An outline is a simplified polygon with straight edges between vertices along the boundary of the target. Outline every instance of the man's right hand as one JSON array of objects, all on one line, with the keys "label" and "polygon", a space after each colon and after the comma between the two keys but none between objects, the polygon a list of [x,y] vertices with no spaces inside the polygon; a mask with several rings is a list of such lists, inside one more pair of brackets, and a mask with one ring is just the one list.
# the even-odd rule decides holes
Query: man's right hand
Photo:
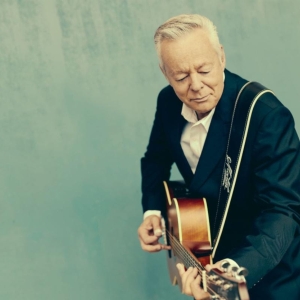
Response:
[{"label": "man's right hand", "polygon": [[164,244],[160,244],[158,241],[161,236],[162,236],[162,232],[161,217],[160,217],[156,215],[151,215],[147,217],[146,217],[138,229],[138,234],[141,246],[141,247],[144,251],[151,252],[157,252],[163,249],[168,250],[172,249],[171,248],[171,247]]}]

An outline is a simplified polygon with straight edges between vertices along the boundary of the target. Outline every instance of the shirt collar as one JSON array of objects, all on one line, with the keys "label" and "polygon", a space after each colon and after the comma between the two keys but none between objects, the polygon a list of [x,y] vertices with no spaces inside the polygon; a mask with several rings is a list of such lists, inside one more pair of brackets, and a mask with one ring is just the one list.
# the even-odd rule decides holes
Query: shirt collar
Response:
[{"label": "shirt collar", "polygon": [[206,130],[207,131],[208,131],[213,115],[215,111],[215,108],[212,109],[207,116],[206,116],[200,120],[197,119],[197,116],[195,111],[189,107],[184,103],[183,104],[181,114],[187,121],[194,124],[195,125],[202,124]]}]

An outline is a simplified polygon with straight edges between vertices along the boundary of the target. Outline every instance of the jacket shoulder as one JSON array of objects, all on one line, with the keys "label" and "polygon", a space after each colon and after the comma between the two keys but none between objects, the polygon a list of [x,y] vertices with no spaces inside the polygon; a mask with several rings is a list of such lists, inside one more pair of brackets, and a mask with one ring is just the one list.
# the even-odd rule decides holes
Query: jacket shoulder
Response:
[{"label": "jacket shoulder", "polygon": [[258,117],[262,118],[268,114],[273,111],[273,112],[278,111],[278,112],[283,111],[287,113],[291,114],[290,112],[277,97],[273,92],[267,92],[260,96],[260,97],[255,106],[255,112],[258,116]]},{"label": "jacket shoulder", "polygon": [[168,85],[160,91],[158,96],[157,103],[157,108],[160,110],[168,111],[169,113],[173,111],[177,113],[179,112],[177,111],[181,111],[182,105],[182,103],[180,99],[178,98],[173,89],[170,85]]},{"label": "jacket shoulder", "polygon": [[176,95],[173,88],[169,85],[165,87],[159,92],[158,99],[160,101],[170,101],[175,100],[175,99],[180,101]]}]

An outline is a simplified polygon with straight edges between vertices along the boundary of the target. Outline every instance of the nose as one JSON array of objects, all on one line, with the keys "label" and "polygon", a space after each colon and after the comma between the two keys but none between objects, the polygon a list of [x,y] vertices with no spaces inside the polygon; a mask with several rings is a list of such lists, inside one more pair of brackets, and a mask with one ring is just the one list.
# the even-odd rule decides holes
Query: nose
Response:
[{"label": "nose", "polygon": [[197,73],[195,74],[190,75],[191,81],[190,87],[192,91],[196,92],[200,90],[203,86],[203,84],[200,74]]}]

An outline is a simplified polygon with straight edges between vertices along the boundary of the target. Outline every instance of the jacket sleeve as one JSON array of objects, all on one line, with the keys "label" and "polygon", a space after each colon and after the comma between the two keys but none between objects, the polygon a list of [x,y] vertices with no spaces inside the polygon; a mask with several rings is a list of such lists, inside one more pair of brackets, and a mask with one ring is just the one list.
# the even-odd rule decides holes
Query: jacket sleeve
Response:
[{"label": "jacket sleeve", "polygon": [[259,212],[242,246],[231,252],[230,258],[234,260],[241,266],[246,267],[249,271],[247,278],[248,287],[251,288],[279,263],[292,242],[295,236],[299,235],[300,213],[300,154],[299,139],[295,130],[293,117],[289,111],[283,105],[270,111],[263,120],[258,131],[254,148],[254,162],[253,166],[254,186],[255,190],[254,195],[254,201],[259,208]]},{"label": "jacket sleeve", "polygon": [[164,106],[164,102],[163,92],[161,92],[158,97],[155,117],[149,141],[145,155],[141,160],[142,188],[142,203],[143,211],[152,210],[164,210],[165,196],[162,182],[169,179],[170,177],[171,166],[174,162],[167,139],[165,129],[163,116],[168,113]]}]

